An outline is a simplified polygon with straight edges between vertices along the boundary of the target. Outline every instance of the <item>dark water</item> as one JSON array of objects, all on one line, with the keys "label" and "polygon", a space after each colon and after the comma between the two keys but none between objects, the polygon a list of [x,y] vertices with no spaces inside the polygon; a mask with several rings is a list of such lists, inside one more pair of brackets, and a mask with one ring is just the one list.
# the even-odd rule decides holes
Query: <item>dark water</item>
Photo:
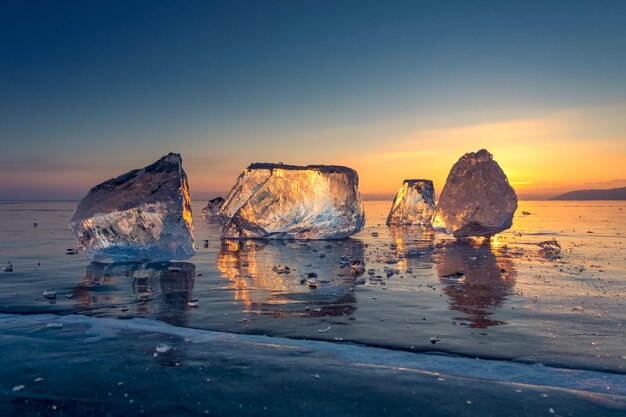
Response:
[{"label": "dark water", "polygon": [[[521,205],[512,229],[491,242],[459,243],[421,228],[388,228],[383,224],[390,202],[366,202],[367,227],[360,235],[340,241],[289,242],[220,240],[216,223],[195,218],[197,255],[185,262],[104,264],[88,262],[82,254],[65,255],[76,244],[67,226],[75,203],[0,203],[0,264],[11,260],[13,272],[0,273],[0,327],[3,350],[0,390],[7,415],[87,415],[126,415],[138,413],[182,415],[245,415],[301,413],[307,415],[415,415],[624,415],[626,411],[626,322],[626,259],[621,245],[626,228],[623,203],[528,202]],[[547,253],[536,244],[555,237],[562,245],[560,254]],[[310,288],[305,279],[311,271],[318,275],[318,287]],[[41,292],[52,287],[58,292],[55,300],[44,299]],[[364,274],[350,267],[355,260],[366,267]],[[160,342],[172,347],[168,352],[154,352]],[[289,266],[289,274],[276,272],[278,266]]]}]

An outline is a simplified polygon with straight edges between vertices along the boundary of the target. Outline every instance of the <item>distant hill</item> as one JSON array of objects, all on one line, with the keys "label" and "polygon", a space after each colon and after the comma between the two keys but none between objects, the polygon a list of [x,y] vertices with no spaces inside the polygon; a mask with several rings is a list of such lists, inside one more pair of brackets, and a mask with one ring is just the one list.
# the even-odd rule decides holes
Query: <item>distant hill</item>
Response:
[{"label": "distant hill", "polygon": [[555,197],[551,198],[551,200],[626,200],[626,186],[621,188],[605,189],[578,190],[565,193]]}]

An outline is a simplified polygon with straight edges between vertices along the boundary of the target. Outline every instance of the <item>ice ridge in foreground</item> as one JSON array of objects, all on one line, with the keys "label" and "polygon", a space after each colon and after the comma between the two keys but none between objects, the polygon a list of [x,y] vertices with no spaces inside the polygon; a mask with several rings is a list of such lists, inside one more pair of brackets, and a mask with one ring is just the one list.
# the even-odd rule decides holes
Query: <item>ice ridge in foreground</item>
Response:
[{"label": "ice ridge in foreground", "polygon": [[182,167],[182,160],[179,154],[170,153],[147,167],[133,170],[93,187],[79,203],[71,219],[70,226],[90,260],[99,261],[111,259],[115,262],[121,261],[187,259],[195,254],[191,206],[187,177]]},{"label": "ice ridge in foreground", "polygon": [[[335,364],[350,365],[368,364],[375,367],[390,367],[401,371],[428,372],[474,379],[478,381],[499,381],[505,383],[550,387],[621,397],[626,395],[626,375],[622,374],[581,369],[551,367],[521,362],[472,358],[460,356],[409,352],[364,345],[311,340],[230,333],[174,326],[146,318],[135,318],[124,320],[73,315],[32,314],[26,315],[0,314],[0,325],[4,330],[25,328],[32,332],[32,328],[45,328],[47,324],[59,324],[66,328],[80,325],[84,334],[76,333],[75,337],[93,343],[116,337],[121,339],[126,332],[168,335],[198,343],[228,343],[234,353],[246,348],[254,350],[268,349],[284,355],[286,351],[302,351],[299,357],[306,358],[317,352],[323,354]],[[67,341],[67,338],[56,338],[60,341]],[[250,351],[244,351],[243,356]]]},{"label": "ice ridge in foreground", "polygon": [[315,239],[340,239],[358,232],[364,227],[365,221],[364,211],[358,187],[358,174],[352,169],[341,166],[329,166],[319,165],[299,166],[265,163],[256,163],[251,165],[240,175],[219,211],[222,237],[229,238]]}]

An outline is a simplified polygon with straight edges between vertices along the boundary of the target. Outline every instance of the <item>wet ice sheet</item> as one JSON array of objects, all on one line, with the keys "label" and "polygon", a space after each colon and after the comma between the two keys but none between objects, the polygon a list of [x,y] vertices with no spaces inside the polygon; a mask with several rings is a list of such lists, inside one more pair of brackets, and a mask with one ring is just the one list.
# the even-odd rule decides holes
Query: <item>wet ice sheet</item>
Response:
[{"label": "wet ice sheet", "polygon": [[[5,412],[18,414],[53,409],[59,416],[91,413],[113,415],[174,412],[177,416],[204,413],[223,415],[255,415],[266,412],[272,415],[297,412],[303,415],[319,415],[320,410],[342,415],[450,415],[540,415],[545,414],[618,416],[626,410],[626,376],[585,371],[577,371],[498,361],[485,361],[447,356],[409,353],[355,345],[205,331],[171,326],[148,319],[123,320],[90,318],[76,315],[61,317],[50,315],[0,315],[0,329],[3,335],[3,354],[0,360],[0,396]],[[39,348],[24,350],[25,345]]]},{"label": "wet ice sheet", "polygon": [[[310,243],[259,241],[221,241],[217,224],[196,221],[198,241],[209,241],[189,263],[195,266],[195,275],[175,262],[147,268],[141,266],[113,267],[96,282],[93,267],[81,257],[64,254],[73,237],[63,225],[74,204],[57,203],[57,211],[37,211],[37,205],[3,205],[1,253],[14,263],[14,273],[0,273],[0,306],[4,312],[76,312],[103,317],[147,317],[182,326],[226,331],[334,341],[346,341],[417,351],[451,352],[472,357],[508,359],[624,373],[624,299],[626,292],[624,256],[620,257],[626,222],[624,203],[568,203],[564,202],[522,203],[511,229],[489,245],[462,245],[421,228],[388,227],[384,224],[391,202],[365,202],[369,226],[354,238],[333,242]],[[546,257],[536,243],[554,238],[561,242],[561,257]],[[319,285],[312,289],[305,281],[308,273],[316,273]],[[42,290],[56,288],[57,300],[43,299]],[[351,267],[353,261],[363,262],[363,274]],[[132,271],[145,269],[152,271],[146,278]],[[289,267],[289,274],[275,272],[276,266]],[[446,278],[458,272],[463,274],[459,279]]]}]

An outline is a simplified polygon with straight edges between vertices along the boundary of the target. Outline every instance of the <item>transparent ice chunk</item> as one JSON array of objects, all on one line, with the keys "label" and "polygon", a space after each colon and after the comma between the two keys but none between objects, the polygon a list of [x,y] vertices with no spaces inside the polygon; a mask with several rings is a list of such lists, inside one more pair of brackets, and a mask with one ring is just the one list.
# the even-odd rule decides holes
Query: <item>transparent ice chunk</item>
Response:
[{"label": "transparent ice chunk", "polygon": [[394,200],[389,214],[387,220],[387,225],[415,225],[430,226],[432,216],[435,210],[433,181],[422,179],[406,179],[403,183]]},{"label": "transparent ice chunk", "polygon": [[179,154],[170,153],[147,167],[134,170],[104,182],[92,188],[79,203],[71,219],[70,226],[90,260],[100,261],[110,259],[116,262],[122,261],[188,259],[195,254],[191,206],[187,177],[182,167],[182,160]]},{"label": "transparent ice chunk", "polygon": [[222,236],[226,238],[318,239],[341,239],[362,230],[365,223],[364,211],[358,187],[358,177],[357,172],[347,167],[318,165],[300,166],[277,164],[256,163],[251,165],[240,175],[219,211]]},{"label": "transparent ice chunk", "polygon": [[512,227],[513,216],[517,207],[517,197],[505,174],[489,152],[483,149],[475,153],[467,153],[453,166],[449,174],[438,203],[433,219],[433,226],[459,238],[475,236],[490,236]]}]

